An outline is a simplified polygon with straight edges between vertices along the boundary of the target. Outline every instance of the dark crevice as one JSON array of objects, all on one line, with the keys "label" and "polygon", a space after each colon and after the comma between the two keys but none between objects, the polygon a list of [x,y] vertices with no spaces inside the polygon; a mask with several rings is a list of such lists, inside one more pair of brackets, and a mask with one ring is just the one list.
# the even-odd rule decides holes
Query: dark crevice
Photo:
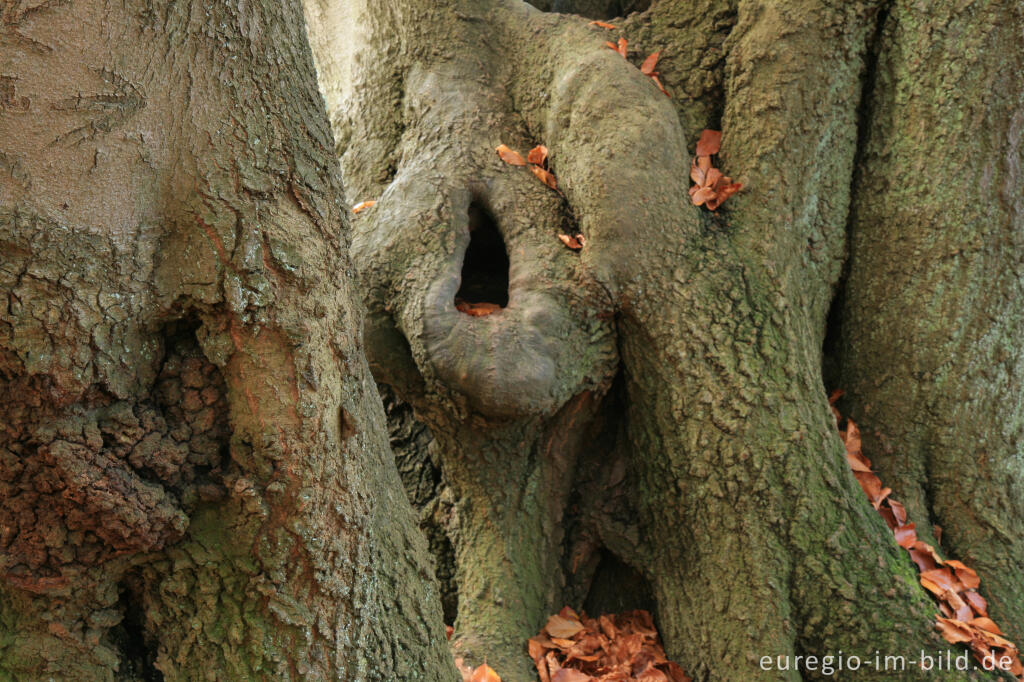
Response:
[{"label": "dark crevice", "polygon": [[504,308],[509,302],[509,260],[505,244],[494,218],[489,209],[474,198],[468,209],[468,223],[470,235],[470,241],[464,257],[461,276],[461,285],[454,298],[469,303],[490,303]]},{"label": "dark crevice", "polygon": [[882,3],[875,19],[875,27],[867,45],[860,101],[857,108],[857,140],[850,183],[850,200],[846,226],[846,245],[847,253],[842,272],[834,290],[833,299],[828,313],[822,351],[822,371],[825,388],[830,391],[841,387],[840,383],[844,380],[841,353],[843,341],[842,316],[846,298],[846,284],[851,270],[853,227],[856,222],[856,192],[861,179],[862,167],[874,116],[875,94],[878,77],[877,73],[883,33],[889,17],[890,3]]},{"label": "dark crevice", "polygon": [[119,605],[123,618],[121,622],[111,630],[111,637],[121,654],[121,667],[118,678],[135,682],[163,682],[164,674],[155,667],[157,644],[145,632],[145,617],[139,596],[141,587],[134,584],[135,578],[130,578],[121,585]]},{"label": "dark crevice", "polygon": [[600,557],[592,578],[589,590],[582,608],[587,614],[594,615],[624,612],[637,609],[647,610],[656,616],[653,593],[647,580],[637,571],[608,550],[603,549],[599,551]]},{"label": "dark crevice", "polygon": [[841,387],[841,367],[839,361],[842,338],[842,314],[845,303],[845,295],[846,281],[844,276],[838,283],[827,315],[825,332],[822,347],[822,378],[826,392],[830,393],[834,390]]},{"label": "dark crevice", "polygon": [[650,7],[652,0],[528,0],[530,4],[544,11],[581,15],[588,18],[604,20],[627,16],[632,13],[644,11]]}]

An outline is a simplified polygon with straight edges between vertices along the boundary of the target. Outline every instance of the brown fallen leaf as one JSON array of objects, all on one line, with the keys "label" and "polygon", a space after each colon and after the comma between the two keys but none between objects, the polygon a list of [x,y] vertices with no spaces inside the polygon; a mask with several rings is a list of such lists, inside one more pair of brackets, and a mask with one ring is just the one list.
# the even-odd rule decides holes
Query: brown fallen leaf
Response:
[{"label": "brown fallen leaf", "polygon": [[487,302],[468,302],[461,299],[456,299],[455,304],[455,308],[459,311],[467,315],[479,317],[489,315],[502,309],[499,305]]},{"label": "brown fallen leaf", "polygon": [[970,590],[964,593],[964,600],[971,606],[973,611],[980,617],[987,616],[987,602],[980,594],[973,590]]},{"label": "brown fallen leaf", "polygon": [[954,569],[957,578],[964,587],[968,589],[973,589],[980,586],[980,579],[975,571],[958,560],[945,560],[945,565]]},{"label": "brown fallen leaf", "polygon": [[469,682],[501,682],[501,679],[496,672],[485,663],[479,666],[474,670]]},{"label": "brown fallen leaf", "polygon": [[722,135],[721,131],[717,131],[706,129],[702,131],[702,133],[696,147],[696,156],[710,156],[718,153],[720,149]]},{"label": "brown fallen leaf", "polygon": [[651,74],[652,79],[660,91],[667,96],[671,97],[668,92],[664,87],[657,75]]},{"label": "brown fallen leaf", "polygon": [[377,203],[376,200],[366,200],[368,201],[363,201],[353,206],[352,210],[353,214],[358,214],[363,211],[373,206]]},{"label": "brown fallen leaf", "polygon": [[496,151],[502,160],[510,165],[521,166],[525,166],[526,162],[519,153],[511,149],[504,144],[500,144],[496,149]]},{"label": "brown fallen leaf", "polygon": [[551,682],[590,682],[593,678],[589,675],[578,670],[567,668],[560,668],[551,678]]},{"label": "brown fallen leaf", "polygon": [[660,51],[657,51],[648,56],[640,66],[640,71],[645,75],[651,76],[654,72],[660,55]]},{"label": "brown fallen leaf", "polygon": [[582,234],[578,234],[574,237],[564,234],[560,234],[559,238],[565,246],[572,250],[577,251],[581,249],[585,244],[585,240]]},{"label": "brown fallen leaf", "polygon": [[530,169],[534,175],[552,189],[557,191],[558,188],[556,179],[554,175],[548,171],[536,165],[530,165]]},{"label": "brown fallen leaf", "polygon": [[620,37],[617,42],[617,51],[623,58],[627,58],[627,48],[628,42],[626,38]]},{"label": "brown fallen leaf", "polygon": [[527,159],[529,163],[544,167],[547,161],[548,151],[547,147],[543,145],[538,145],[529,151]]},{"label": "brown fallen leaf", "polygon": [[548,620],[544,628],[549,636],[562,639],[569,639],[584,629],[584,625],[574,618],[568,618],[561,615],[557,614],[551,616]]},{"label": "brown fallen leaf", "polygon": [[598,20],[589,21],[588,25],[593,26],[597,26],[601,28],[608,29],[616,29],[616,26],[606,22]]},{"label": "brown fallen leaf", "polygon": [[917,539],[915,524],[911,523],[898,527],[894,532],[895,538],[898,544],[905,549],[909,549]]}]

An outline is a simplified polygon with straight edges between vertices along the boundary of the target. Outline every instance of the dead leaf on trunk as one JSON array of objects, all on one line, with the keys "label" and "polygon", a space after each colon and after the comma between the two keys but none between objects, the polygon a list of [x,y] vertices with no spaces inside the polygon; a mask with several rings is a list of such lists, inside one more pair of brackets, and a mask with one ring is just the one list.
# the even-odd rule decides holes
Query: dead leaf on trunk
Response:
[{"label": "dead leaf on trunk", "polygon": [[559,238],[565,246],[572,250],[577,251],[583,248],[585,244],[585,239],[582,234],[578,234],[573,237],[565,234],[560,234]]},{"label": "dead leaf on trunk", "polygon": [[558,190],[557,181],[554,175],[548,171],[536,165],[530,165],[530,169],[536,177],[553,190]]},{"label": "dead leaf on trunk", "polygon": [[501,682],[501,679],[496,672],[485,663],[479,666],[474,670],[469,682]]},{"label": "dead leaf on trunk", "polygon": [[657,51],[648,56],[641,65],[640,70],[644,75],[650,76],[654,74],[657,63],[660,56],[660,51]]},{"label": "dead leaf on trunk", "polygon": [[363,201],[353,206],[352,210],[353,214],[357,215],[363,211],[373,206],[377,203],[376,200],[366,200],[368,201]]},{"label": "dead leaf on trunk", "polygon": [[546,146],[542,145],[538,145],[529,151],[528,156],[528,162],[539,166],[546,167],[546,163],[548,154],[548,150]]},{"label": "dead leaf on trunk", "polygon": [[504,144],[501,144],[495,149],[502,160],[511,165],[520,166],[525,166],[526,162],[519,153],[511,149]]}]

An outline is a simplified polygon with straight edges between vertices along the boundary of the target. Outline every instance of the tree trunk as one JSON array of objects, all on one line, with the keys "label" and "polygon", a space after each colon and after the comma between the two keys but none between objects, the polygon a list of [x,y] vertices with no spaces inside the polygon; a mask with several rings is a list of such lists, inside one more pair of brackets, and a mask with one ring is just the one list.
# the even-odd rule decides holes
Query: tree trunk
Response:
[{"label": "tree trunk", "polygon": [[[919,527],[941,523],[944,546],[976,563],[996,619],[1016,635],[1021,629],[1020,474],[1020,355],[1011,346],[1020,320],[1020,151],[1019,12],[992,2],[924,11],[916,4],[664,0],[603,30],[581,17],[539,11],[520,1],[309,1],[306,10],[350,201],[378,201],[354,220],[353,258],[368,306],[367,351],[377,378],[396,387],[438,439],[443,471],[456,497],[451,527],[459,598],[454,647],[472,661],[487,659],[507,681],[532,679],[522,644],[561,603],[572,566],[595,564],[576,550],[610,552],[642,574],[652,588],[659,627],[670,652],[696,679],[800,679],[814,671],[763,669],[762,656],[918,654],[946,649],[932,629],[936,608],[847,467],[823,386],[823,343],[866,430],[883,432],[898,455],[881,455],[882,439],[868,439],[882,478],[906,498]],[[688,197],[690,150],[704,127],[724,130],[721,166],[746,187],[715,214],[691,205]],[[501,143],[521,152],[545,144],[560,192],[494,154]],[[617,489],[617,458],[626,465],[633,528],[598,509]],[[587,490],[577,521],[593,526],[568,539],[559,530],[568,499]],[[668,99],[634,65],[656,50]],[[456,298],[497,307],[489,316],[467,315],[455,307]],[[618,421],[602,427],[617,443],[587,443],[599,419]],[[587,241],[579,253],[564,248],[557,235],[580,233]],[[629,39],[628,61],[603,45],[621,36]],[[506,253],[484,258],[497,231]],[[931,678],[963,679],[961,672],[931,671]],[[892,675],[863,667],[864,680]],[[1006,274],[994,284],[981,278],[996,269]],[[848,285],[838,298],[849,249]],[[944,383],[967,375],[954,391]],[[923,265],[926,252],[943,266]],[[624,391],[608,391],[617,375]]]},{"label": "tree trunk", "polygon": [[317,88],[299,4],[262,1],[250,3],[5,3],[0,33],[0,283],[6,299],[0,318],[0,679],[337,680],[449,679],[454,675],[426,550],[390,458],[380,405],[361,347],[362,309],[351,299],[346,222],[331,135]]}]

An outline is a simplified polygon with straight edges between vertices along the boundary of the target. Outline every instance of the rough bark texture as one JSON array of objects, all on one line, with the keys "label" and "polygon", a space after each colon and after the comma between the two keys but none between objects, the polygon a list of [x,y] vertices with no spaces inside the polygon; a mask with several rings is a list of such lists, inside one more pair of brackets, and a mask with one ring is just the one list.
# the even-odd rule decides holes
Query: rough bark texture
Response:
[{"label": "rough bark texture", "polygon": [[[543,12],[515,0],[309,1],[307,9],[321,81],[337,136],[349,201],[379,201],[354,221],[353,256],[368,307],[367,349],[376,377],[394,386],[438,439],[440,465],[455,497],[450,526],[459,598],[454,646],[475,661],[486,657],[508,681],[531,679],[521,644],[566,597],[586,593],[571,571],[610,555],[631,565],[652,588],[659,627],[670,651],[697,680],[801,679],[801,672],[761,669],[762,655],[906,653],[945,648],[932,629],[935,611],[907,560],[850,475],[825,399],[822,349],[833,305],[830,366],[838,370],[865,427],[889,439],[869,439],[869,451],[918,519],[941,522],[944,546],[977,565],[999,621],[1016,635],[1021,629],[1021,315],[1020,10],[985,1],[938,8],[899,2],[663,0],[603,31],[582,17]],[[508,301],[488,317],[465,316],[453,306],[466,276],[480,207],[504,240],[509,260]],[[704,127],[724,129],[723,169],[747,187],[715,215],[691,206],[687,196],[690,150]],[[500,142],[520,151],[545,143],[561,194],[493,153]],[[634,65],[656,49],[668,99]],[[535,4],[607,18],[602,3]],[[579,254],[563,248],[556,235],[579,232],[588,242]],[[621,35],[629,38],[631,64],[603,45]],[[846,300],[835,299],[850,254]],[[568,523],[559,526],[570,498],[581,504]],[[928,679],[963,679],[964,673],[932,671]],[[860,669],[858,679],[886,678],[892,673]]]},{"label": "rough bark texture", "polygon": [[337,680],[443,679],[454,676],[426,551],[390,458],[379,400],[361,351],[362,310],[352,299],[347,231],[333,146],[297,3],[14,2],[5,3],[0,19],[0,289],[0,607],[0,679]]},{"label": "rough bark texture", "polygon": [[1024,403],[1024,268],[1024,87],[1019,76],[1024,66],[1024,8],[1018,3],[986,2],[925,8],[897,1],[884,21],[852,211],[850,272],[841,320],[842,381],[849,391],[853,412],[865,427],[865,443],[922,528],[940,525],[942,547],[978,569],[994,617],[1018,641],[1024,640]]}]

